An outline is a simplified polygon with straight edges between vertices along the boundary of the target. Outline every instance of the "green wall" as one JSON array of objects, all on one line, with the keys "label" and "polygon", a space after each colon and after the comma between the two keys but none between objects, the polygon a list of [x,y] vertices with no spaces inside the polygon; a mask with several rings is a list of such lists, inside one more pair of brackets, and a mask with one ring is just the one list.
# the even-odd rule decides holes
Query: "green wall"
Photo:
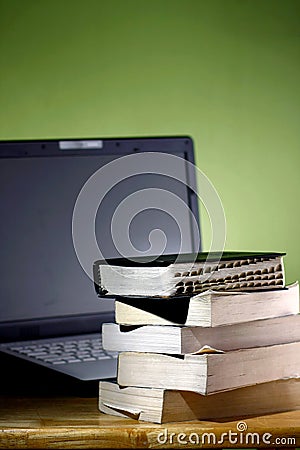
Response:
[{"label": "green wall", "polygon": [[[222,199],[227,219],[227,249],[287,251],[286,265],[288,282],[299,278],[300,242],[299,236],[300,150],[299,120],[300,104],[300,36],[299,32],[300,4],[299,0],[115,0],[111,1],[93,0],[0,0],[0,139],[60,137],[90,137],[189,134],[194,138],[197,154],[197,164],[212,180]],[[205,248],[209,247],[210,231],[207,218],[203,216]]]}]

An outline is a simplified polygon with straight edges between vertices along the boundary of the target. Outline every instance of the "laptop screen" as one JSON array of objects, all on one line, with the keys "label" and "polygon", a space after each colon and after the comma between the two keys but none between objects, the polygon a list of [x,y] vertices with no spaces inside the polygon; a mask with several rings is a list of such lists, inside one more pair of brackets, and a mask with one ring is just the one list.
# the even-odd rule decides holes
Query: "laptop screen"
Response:
[{"label": "laptop screen", "polygon": [[[92,281],[82,268],[75,252],[72,236],[72,219],[74,207],[79,194],[84,185],[96,171],[115,159],[120,158],[120,154],[107,151],[100,154],[57,154],[21,155],[13,157],[0,157],[0,209],[1,213],[0,230],[1,241],[0,276],[0,319],[2,323],[100,313],[113,310],[113,301],[97,299]],[[186,205],[190,205],[190,192],[186,185],[178,180],[153,173],[131,176],[127,178],[120,161],[119,169],[123,179],[108,191],[96,211],[95,234],[101,254],[106,258],[120,257],[111,232],[111,223],[117,207],[134,193],[152,188],[170,191],[180,198]],[[152,230],[163,230],[166,236],[164,253],[191,252],[195,250],[195,241],[191,231],[190,216],[184,212],[181,216],[180,230],[176,221],[166,210],[165,199],[161,197],[147,207],[147,203],[135,214],[128,228],[131,242],[138,251],[146,251],[149,247],[149,236]],[[185,176],[185,153],[181,151],[174,153],[183,158],[182,173],[178,174],[181,179]],[[151,251],[155,254],[159,250],[154,238]],[[182,246],[182,231],[185,235],[185,239]],[[122,239],[122,233],[119,233],[118,239]],[[94,260],[91,255],[90,267]]]}]

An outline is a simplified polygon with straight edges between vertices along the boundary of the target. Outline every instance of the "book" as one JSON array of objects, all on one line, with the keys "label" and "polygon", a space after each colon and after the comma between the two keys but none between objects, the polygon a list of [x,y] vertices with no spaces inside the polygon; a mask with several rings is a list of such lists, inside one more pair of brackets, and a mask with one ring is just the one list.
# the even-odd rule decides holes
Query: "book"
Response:
[{"label": "book", "polygon": [[221,353],[209,353],[178,355],[172,355],[149,353],[125,352],[120,353],[118,357],[118,369],[117,380],[119,385],[140,387],[159,388],[174,390],[184,390],[196,392],[205,395],[250,385],[272,381],[285,378],[296,378],[300,376],[300,342],[238,350]]},{"label": "book", "polygon": [[299,287],[297,282],[283,289],[275,289],[270,291],[234,292],[209,291],[190,297],[178,297],[157,299],[140,297],[119,297],[115,304],[115,319],[118,324],[131,325],[182,325],[191,326],[212,327],[231,324],[295,314],[299,313]]},{"label": "book", "polygon": [[269,414],[300,409],[300,378],[295,378],[259,384],[206,396],[192,392],[184,391],[174,391],[156,388],[119,387],[116,383],[103,381],[99,383],[99,410],[104,413],[146,421],[157,423],[163,423],[175,421],[223,419],[230,418]]},{"label": "book", "polygon": [[133,261],[123,258],[95,262],[93,268],[95,289],[99,296],[157,296],[190,295],[210,289],[219,290],[249,290],[283,288],[285,284],[283,260],[283,253],[258,253],[236,252],[224,252],[223,254],[217,253],[207,253],[172,255],[163,255],[159,257],[152,257],[152,261],[148,258],[137,258]]},{"label": "book", "polygon": [[102,330],[103,348],[108,351],[119,352],[141,352],[175,354],[181,354],[196,353],[206,347],[211,347],[219,350],[226,351],[236,350],[244,348],[259,347],[295,342],[300,340],[300,314],[288,316],[223,326],[213,327],[189,327],[167,326],[141,326],[136,327],[128,326],[122,326],[112,323],[103,323]]}]

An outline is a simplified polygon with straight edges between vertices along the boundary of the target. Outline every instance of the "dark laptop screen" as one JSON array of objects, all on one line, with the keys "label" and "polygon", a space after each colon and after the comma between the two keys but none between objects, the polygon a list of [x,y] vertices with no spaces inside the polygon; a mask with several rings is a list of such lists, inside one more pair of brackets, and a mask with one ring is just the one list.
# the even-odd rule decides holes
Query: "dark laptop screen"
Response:
[{"label": "dark laptop screen", "polygon": [[[121,155],[111,154],[80,156],[73,155],[67,156],[36,156],[0,158],[0,209],[1,213],[0,230],[1,241],[0,276],[0,322],[25,321],[29,319],[51,318],[113,311],[113,301],[101,301],[95,294],[93,283],[83,270],[76,256],[72,239],[72,214],[77,197],[84,184],[95,171]],[[152,173],[145,175],[135,175],[114,186],[107,194],[100,205],[96,217],[95,232],[99,248],[106,259],[120,256],[111,237],[110,228],[112,217],[118,205],[130,195],[140,190],[154,187],[172,192],[182,199],[185,204],[189,204],[189,196],[187,187],[179,181]],[[156,207],[145,208],[132,219],[129,231],[132,242],[138,250],[145,251],[149,244],[148,237],[152,229],[162,229],[167,236],[165,253],[175,253],[179,251],[181,239],[180,232],[184,231],[185,235],[183,252],[194,251],[194,238],[191,234],[190,217],[183,212],[180,231],[176,220],[163,210],[165,206],[163,197]],[[176,155],[185,157],[183,152]],[[156,253],[154,240],[153,254]],[[186,171],[183,162],[182,171]]]}]

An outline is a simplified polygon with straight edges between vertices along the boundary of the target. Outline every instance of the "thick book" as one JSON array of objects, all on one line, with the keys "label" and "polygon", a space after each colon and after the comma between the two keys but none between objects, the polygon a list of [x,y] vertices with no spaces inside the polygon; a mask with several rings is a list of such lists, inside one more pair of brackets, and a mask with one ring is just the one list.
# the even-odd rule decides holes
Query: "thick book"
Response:
[{"label": "thick book", "polygon": [[125,352],[120,353],[118,357],[118,369],[117,380],[119,385],[140,387],[159,388],[174,390],[185,390],[199,393],[205,395],[250,385],[272,381],[285,378],[296,378],[300,376],[300,342],[286,344],[245,349],[223,353],[210,353],[179,355],[172,355],[149,353]]},{"label": "thick book", "polygon": [[112,382],[100,381],[99,398],[99,408],[101,412],[117,416],[132,418],[142,421],[161,423],[176,421],[226,419],[269,414],[300,409],[300,378],[295,378],[259,384],[207,396],[187,391],[174,391],[156,388],[121,387]]},{"label": "thick book", "polygon": [[141,352],[175,354],[181,354],[196,353],[207,347],[211,347],[223,351],[228,351],[254,347],[260,347],[295,342],[300,340],[300,314],[296,315],[274,318],[224,326],[212,327],[197,327],[159,326],[144,326],[138,327],[126,326],[122,326],[112,323],[103,324],[102,329],[103,348],[108,351],[119,352]]},{"label": "thick book", "polygon": [[115,316],[117,324],[132,325],[182,325],[191,326],[212,327],[283,316],[299,313],[299,287],[297,282],[285,288],[266,291],[246,292],[233,292],[209,291],[190,297],[161,298],[159,301],[150,297],[145,298],[119,297],[115,304]]},{"label": "thick book", "polygon": [[137,258],[133,261],[124,258],[101,261],[96,261],[93,268],[95,288],[99,296],[137,296],[166,297],[180,295],[190,295],[210,289],[219,290],[249,290],[283,288],[285,284],[283,260],[283,253],[258,253],[236,252],[226,252],[222,253],[202,253],[196,254],[168,255],[153,257],[151,262],[148,258]]}]

